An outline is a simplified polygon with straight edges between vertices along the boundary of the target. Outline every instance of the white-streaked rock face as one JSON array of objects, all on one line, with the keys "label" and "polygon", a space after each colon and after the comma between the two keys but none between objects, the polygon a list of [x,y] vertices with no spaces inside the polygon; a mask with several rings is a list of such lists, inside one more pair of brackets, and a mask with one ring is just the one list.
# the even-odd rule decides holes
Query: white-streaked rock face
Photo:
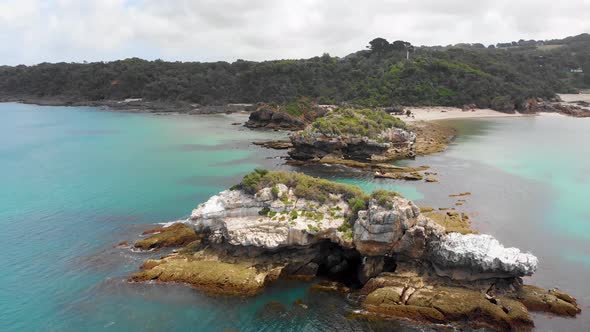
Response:
[{"label": "white-streaked rock face", "polygon": [[354,242],[356,247],[362,254],[369,255],[383,255],[393,253],[394,247],[398,242],[404,236],[405,232],[415,225],[419,214],[419,208],[409,201],[400,197],[395,197],[391,202],[391,209],[381,206],[373,199],[369,202],[368,211],[359,211],[358,218],[354,225]]},{"label": "white-streaked rock face", "polygon": [[307,246],[322,240],[327,239],[345,246],[351,246],[351,239],[338,229],[347,221],[346,216],[350,211],[348,204],[339,196],[333,194],[324,204],[295,197],[291,188],[277,184],[278,193],[273,193],[271,188],[263,188],[255,196],[249,195],[239,190],[227,190],[211,198],[192,212],[190,222],[198,232],[210,232],[210,240],[217,241],[226,241],[232,245],[264,247],[270,249],[292,246]]},{"label": "white-streaked rock face", "polygon": [[518,248],[506,248],[490,235],[476,234],[463,235],[456,233],[446,234],[440,241],[432,243],[430,258],[439,275],[446,276],[459,280],[471,280],[489,278],[499,278],[519,276],[530,276],[537,270],[538,258],[529,253],[522,253]]},{"label": "white-streaked rock face", "polygon": [[342,226],[348,223],[347,217],[351,212],[349,205],[341,196],[331,195],[322,203],[296,197],[292,189],[280,184],[274,189],[265,187],[255,195],[250,195],[240,190],[226,190],[212,197],[193,211],[188,221],[199,232],[208,233],[211,242],[225,242],[238,246],[254,246],[268,249],[309,246],[323,240],[329,240],[348,248],[356,248],[363,256],[400,256],[409,259],[431,262],[437,274],[459,280],[471,280],[528,276],[535,272],[538,262],[536,257],[528,253],[522,253],[517,248],[506,248],[490,235],[462,235],[457,233],[445,234],[444,228],[430,219],[420,214],[418,207],[408,200],[400,197],[393,197],[386,208],[372,199],[367,210],[359,212],[352,228]]}]

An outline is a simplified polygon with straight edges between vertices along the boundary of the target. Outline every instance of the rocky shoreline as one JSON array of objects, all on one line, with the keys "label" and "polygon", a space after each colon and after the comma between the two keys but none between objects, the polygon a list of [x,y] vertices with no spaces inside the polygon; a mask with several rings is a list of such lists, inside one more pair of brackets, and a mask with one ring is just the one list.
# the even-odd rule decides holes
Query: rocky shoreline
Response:
[{"label": "rocky shoreline", "polygon": [[[376,178],[386,178],[400,180],[438,182],[438,178],[432,177],[437,173],[425,172],[428,166],[416,167],[396,167],[392,162],[402,159],[411,159],[418,155],[425,155],[444,151],[456,134],[456,129],[440,123],[419,121],[409,125],[397,118],[380,110],[333,109],[320,116],[315,117],[313,121],[307,124],[303,122],[291,128],[282,122],[278,123],[271,120],[276,114],[282,114],[279,118],[283,121],[286,117],[282,112],[269,110],[263,107],[251,114],[247,127],[257,127],[288,128],[293,131],[289,136],[290,140],[255,142],[253,144],[272,149],[289,150],[286,165],[301,166],[313,164],[339,165],[373,172]],[[268,122],[261,121],[261,113],[268,114],[265,118]]]},{"label": "rocky shoreline", "polygon": [[160,259],[147,261],[139,272],[129,277],[133,282],[150,281],[187,283],[208,293],[248,296],[256,294],[278,278],[310,278],[321,277],[345,283],[347,287],[334,287],[361,296],[359,315],[393,318],[404,318],[427,323],[451,323],[458,326],[489,327],[498,330],[526,330],[535,325],[528,311],[545,311],[557,315],[574,316],[581,311],[572,297],[557,290],[546,290],[523,284],[522,278],[534,274],[538,264],[537,257],[514,248],[506,248],[491,236],[470,232],[458,233],[409,201],[393,192],[377,191],[368,196],[358,188],[294,173],[257,171],[245,176],[241,183],[213,197],[196,208],[188,219],[179,224],[157,230],[155,236],[136,242],[138,248],[154,248],[171,245],[182,248]]},{"label": "rocky shoreline", "polygon": [[62,98],[24,97],[0,97],[0,102],[12,102],[45,106],[67,106],[90,107],[99,107],[109,111],[142,113],[163,114],[189,114],[193,115],[204,114],[219,114],[241,112],[251,111],[255,108],[253,104],[236,104],[214,105],[202,105],[181,101],[174,102],[168,101],[145,101],[141,99],[109,100],[86,101],[74,100],[70,100]]}]

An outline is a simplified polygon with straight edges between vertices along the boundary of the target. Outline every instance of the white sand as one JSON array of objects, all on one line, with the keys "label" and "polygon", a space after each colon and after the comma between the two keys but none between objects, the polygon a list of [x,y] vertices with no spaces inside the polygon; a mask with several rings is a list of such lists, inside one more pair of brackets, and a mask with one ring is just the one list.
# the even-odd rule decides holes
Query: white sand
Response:
[{"label": "white sand", "polygon": [[460,108],[446,107],[404,107],[410,110],[415,117],[400,116],[401,119],[407,122],[420,121],[429,121],[436,120],[455,119],[484,118],[507,117],[519,117],[526,116],[518,113],[512,114],[504,113],[489,109],[479,109],[464,111]]},{"label": "white sand", "polygon": [[581,101],[590,102],[590,93],[582,93],[580,94],[559,94],[558,96],[565,102],[571,103],[572,102]]}]

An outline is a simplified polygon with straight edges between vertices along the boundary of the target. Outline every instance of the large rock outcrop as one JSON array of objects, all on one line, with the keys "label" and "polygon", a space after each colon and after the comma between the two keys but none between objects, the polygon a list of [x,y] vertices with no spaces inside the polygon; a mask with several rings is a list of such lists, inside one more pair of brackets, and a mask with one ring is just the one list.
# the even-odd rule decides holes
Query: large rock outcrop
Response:
[{"label": "large rock outcrop", "polygon": [[283,105],[259,104],[256,110],[250,114],[249,119],[244,126],[251,128],[264,128],[278,130],[303,130],[306,126],[317,118],[326,114],[327,108],[321,107],[311,100],[307,98],[300,98],[299,100]]},{"label": "large rock outcrop", "polygon": [[328,156],[335,158],[347,159],[361,161],[382,161],[409,158],[415,157],[415,149],[414,144],[416,140],[415,134],[404,129],[396,128],[390,128],[381,133],[381,139],[372,139],[366,136],[330,136],[315,132],[299,132],[291,135],[291,141],[294,148],[288,153],[294,159],[299,160],[320,159]]},{"label": "large rock outcrop", "polygon": [[271,129],[294,130],[301,130],[305,128],[306,124],[303,120],[283,112],[277,111],[269,107],[261,107],[250,114],[249,120],[246,122],[245,126],[251,128],[264,128]]},{"label": "large rock outcrop", "polygon": [[404,254],[416,258],[422,257],[426,246],[426,235],[425,227],[431,232],[442,232],[442,228],[429,220],[420,216],[420,210],[415,204],[401,197],[393,197],[383,203],[379,203],[377,199],[371,199],[367,210],[359,211],[357,220],[354,225],[354,243],[358,251],[364,255],[371,256],[377,256],[399,254]]},{"label": "large rock outcrop", "polygon": [[[393,192],[377,191],[369,195],[354,187],[294,173],[257,171],[246,176],[239,185],[218,194],[198,206],[181,226],[174,226],[170,230],[156,229],[158,233],[145,240],[146,248],[158,248],[174,244],[169,235],[189,235],[183,241],[193,241],[181,250],[161,259],[146,261],[142,270],[131,277],[132,281],[184,282],[212,293],[251,295],[258,293],[264,286],[280,277],[312,278],[319,275],[349,282],[351,286],[362,286],[364,313],[406,318],[433,323],[453,323],[489,327],[499,330],[523,330],[533,326],[528,310],[545,311],[561,315],[574,316],[581,311],[574,298],[558,290],[549,290],[523,285],[521,277],[535,273],[538,262],[537,257],[514,248],[506,248],[490,235],[449,233],[444,226],[425,216],[415,204]],[[187,225],[196,231],[196,241],[193,232],[187,232]]]},{"label": "large rock outcrop", "polygon": [[289,153],[292,158],[298,160],[317,160],[327,157],[340,159],[375,162],[415,157],[416,152],[415,147],[416,135],[407,129],[403,121],[384,112],[375,110],[337,109],[316,120],[304,130],[291,134],[291,141],[294,147]]},{"label": "large rock outcrop", "polygon": [[241,190],[227,190],[213,197],[193,210],[189,222],[198,233],[206,233],[211,243],[226,243],[236,246],[250,246],[272,250],[283,247],[305,247],[327,240],[347,248],[355,248],[362,256],[395,256],[407,260],[419,260],[431,263],[437,274],[459,280],[469,280],[531,276],[539,262],[533,254],[521,253],[517,248],[506,248],[490,235],[481,235],[452,233],[446,234],[443,227],[420,213],[420,209],[410,201],[396,195],[368,198],[367,209],[358,211],[351,228],[350,216],[353,211],[343,195],[332,194],[322,203],[294,195],[295,189],[279,183],[270,187],[261,188],[254,196]]},{"label": "large rock outcrop", "polygon": [[457,280],[468,280],[492,278],[501,278],[519,276],[531,276],[536,270],[539,261],[535,256],[529,253],[522,253],[518,248],[506,248],[490,235],[478,234],[467,234],[451,233],[446,235],[441,240],[431,244],[430,253],[430,260],[439,275],[450,277]]},{"label": "large rock outcrop", "polygon": [[323,204],[295,196],[292,189],[281,183],[273,187],[264,188],[254,195],[249,195],[240,190],[228,190],[212,197],[192,212],[190,221],[198,232],[207,232],[212,242],[226,242],[232,245],[261,247],[267,249],[275,249],[281,247],[308,246],[325,239],[346,246],[350,246],[352,242],[344,237],[344,233],[338,230],[347,221],[345,216],[350,213],[349,205],[343,200],[341,195],[333,195]]}]

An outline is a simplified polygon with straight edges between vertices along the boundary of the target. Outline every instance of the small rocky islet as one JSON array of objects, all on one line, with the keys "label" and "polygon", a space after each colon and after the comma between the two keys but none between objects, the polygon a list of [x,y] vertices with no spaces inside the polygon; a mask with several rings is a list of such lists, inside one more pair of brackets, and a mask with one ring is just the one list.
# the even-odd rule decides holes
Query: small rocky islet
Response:
[{"label": "small rocky islet", "polygon": [[289,172],[257,170],[245,176],[239,184],[212,197],[193,210],[189,218],[171,226],[157,229],[154,234],[137,242],[134,246],[142,248],[178,247],[175,251],[159,259],[146,261],[140,271],[129,277],[134,282],[150,281],[187,283],[210,294],[249,296],[257,294],[266,286],[280,278],[298,278],[309,280],[317,277],[345,283],[345,286],[321,286],[317,288],[353,293],[361,300],[355,315],[374,318],[403,318],[425,323],[491,328],[497,330],[527,330],[535,326],[529,311],[542,311],[557,315],[574,316],[581,311],[574,298],[556,289],[548,290],[524,284],[522,278],[533,274],[537,268],[537,258],[516,248],[506,248],[491,236],[470,231],[468,224],[461,224],[462,232],[450,221],[463,222],[462,217],[451,212],[441,219],[434,216],[431,208],[420,208],[397,193],[379,190],[368,195],[356,187]]},{"label": "small rocky islet", "polygon": [[298,166],[313,164],[341,165],[373,172],[375,177],[399,180],[434,182],[439,180],[426,172],[429,166],[411,167],[394,166],[393,161],[412,158],[418,155],[425,155],[443,151],[456,134],[456,130],[448,126],[432,122],[416,122],[411,125],[406,124],[399,118],[382,110],[368,109],[358,109],[350,107],[320,106],[307,102],[300,102],[294,110],[288,111],[283,107],[272,107],[265,104],[260,105],[251,115],[245,126],[251,128],[260,128],[283,129],[292,131],[288,141],[283,140],[264,142],[254,142],[254,144],[273,149],[289,149],[287,164]]}]

